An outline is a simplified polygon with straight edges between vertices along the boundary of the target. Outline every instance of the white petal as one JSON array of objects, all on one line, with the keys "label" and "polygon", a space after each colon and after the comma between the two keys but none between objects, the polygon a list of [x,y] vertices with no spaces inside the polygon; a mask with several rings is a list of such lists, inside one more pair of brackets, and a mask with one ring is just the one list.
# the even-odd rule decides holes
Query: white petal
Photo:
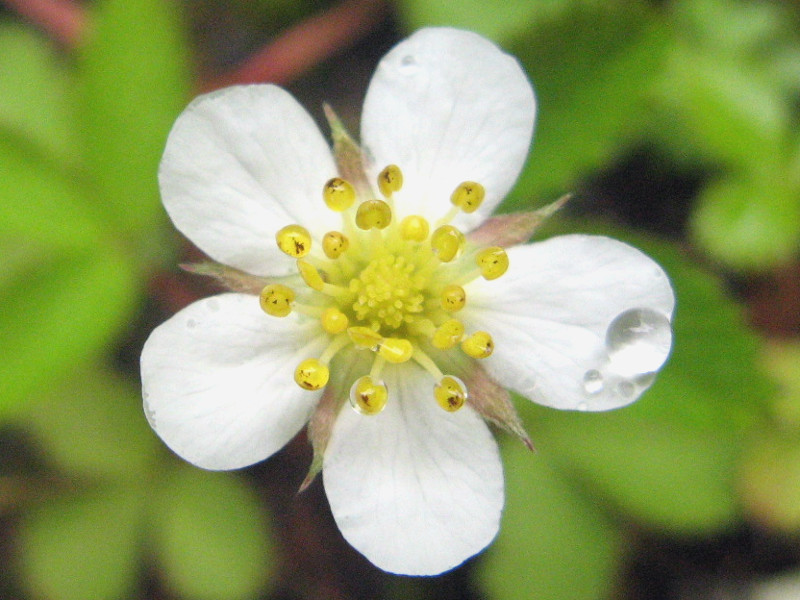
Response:
[{"label": "white petal", "polygon": [[271,85],[253,85],[227,88],[195,99],[178,118],[168,138],[159,173],[163,203],[176,227],[212,258],[225,264],[259,275],[281,275],[292,271],[294,262],[277,250],[274,237],[277,230],[290,223],[298,223],[319,235],[339,224],[340,218],[325,208],[321,194],[325,182],[337,172],[328,146],[311,117],[286,91]]},{"label": "white petal", "polygon": [[323,471],[324,484],[333,514],[344,538],[379,568],[390,572],[411,575],[434,575],[455,567],[487,546],[498,530],[504,497],[502,468],[496,443],[483,420],[469,407],[450,414],[439,408],[432,395],[433,379],[414,363],[388,367],[383,374],[391,396],[384,411],[376,416],[363,416],[344,406],[337,420],[325,456]]},{"label": "white petal", "polygon": [[530,83],[516,60],[478,34],[452,29],[422,29],[399,44],[382,59],[368,89],[362,117],[362,141],[372,156],[371,174],[373,178],[388,164],[397,164],[404,173],[404,186],[395,205],[404,214],[418,214],[438,218],[450,209],[450,194],[462,181],[477,181],[486,188],[486,198],[481,208],[471,215],[462,214],[453,222],[469,231],[483,221],[514,184],[528,153],[535,115],[535,100]]},{"label": "white petal", "polygon": [[[636,249],[615,240],[598,236],[570,235],[509,249],[510,269],[505,275],[494,281],[477,280],[467,287],[468,303],[462,317],[468,329],[486,329],[495,340],[495,352],[482,363],[500,383],[541,404],[562,409],[605,410],[631,403],[652,383],[653,375],[667,358],[672,340],[669,324],[674,306],[674,295],[667,276],[656,263]],[[623,333],[630,338],[640,342],[621,349],[614,344],[615,319],[623,313],[635,320],[641,316],[652,318],[652,322],[636,323],[642,334],[632,330]]]},{"label": "white petal", "polygon": [[268,316],[261,311],[257,297],[241,294],[225,294],[195,302],[155,329],[145,344],[140,361],[145,412],[152,427],[170,448],[189,462],[204,468],[216,470],[243,467],[267,458],[288,442],[306,422],[321,393],[302,390],[293,381],[294,369],[303,359],[318,356],[325,339],[313,339],[310,325],[300,326],[292,316],[281,319]]}]

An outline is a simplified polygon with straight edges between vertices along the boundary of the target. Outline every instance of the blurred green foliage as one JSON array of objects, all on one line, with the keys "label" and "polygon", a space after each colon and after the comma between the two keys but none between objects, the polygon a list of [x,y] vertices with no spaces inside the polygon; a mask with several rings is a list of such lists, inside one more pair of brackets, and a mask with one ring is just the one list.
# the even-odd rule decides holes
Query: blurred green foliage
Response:
[{"label": "blurred green foliage", "polygon": [[[436,24],[470,28],[486,34],[516,55],[536,85],[539,110],[536,136],[530,160],[504,210],[526,209],[584,185],[638,148],[649,148],[677,171],[696,172],[701,185],[692,201],[687,240],[668,242],[624,229],[612,233],[651,254],[671,275],[677,294],[674,352],[653,388],[634,406],[607,414],[563,414],[516,399],[538,449],[531,455],[514,440],[503,440],[507,479],[507,505],[501,534],[474,570],[475,583],[496,600],[601,600],[613,593],[630,548],[632,527],[684,539],[699,539],[749,523],[796,535],[800,527],[800,352],[795,344],[770,344],[752,331],[720,275],[765,276],[796,259],[800,237],[800,39],[797,8],[776,1],[674,0],[668,2],[576,0],[510,1],[497,8],[482,0],[398,0],[397,15],[407,29]],[[273,33],[331,3],[233,0],[180,5],[159,0],[100,0],[91,5],[89,34],[76,51],[65,53],[27,25],[0,20],[0,416],[33,436],[45,464],[29,473],[33,499],[0,498],[19,513],[15,571],[30,597],[58,600],[100,600],[129,597],[141,591],[142,574],[152,572],[175,597],[203,600],[255,598],[270,588],[277,552],[268,511],[242,477],[201,472],[170,459],[143,419],[137,382],[109,367],[113,350],[143,308],[151,273],[178,260],[158,196],[156,171],[169,126],[189,98],[191,73],[185,16],[194,10],[219,11]],[[607,224],[561,221],[560,229],[608,232]]]}]

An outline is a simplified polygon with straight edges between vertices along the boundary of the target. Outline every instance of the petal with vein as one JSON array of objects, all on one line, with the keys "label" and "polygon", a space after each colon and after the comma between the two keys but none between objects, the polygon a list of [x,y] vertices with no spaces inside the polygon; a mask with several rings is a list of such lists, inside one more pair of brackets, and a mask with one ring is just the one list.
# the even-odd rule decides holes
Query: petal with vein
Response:
[{"label": "petal with vein", "polygon": [[[607,330],[617,316],[630,309],[647,309],[662,317],[666,327],[674,309],[674,295],[666,274],[654,261],[633,247],[606,237],[583,235],[569,235],[509,249],[510,268],[505,275],[494,281],[477,280],[467,287],[468,303],[461,315],[468,329],[483,329],[491,332],[495,342],[495,352],[482,363],[497,381],[540,404],[562,409],[607,410],[633,402],[652,382],[652,373],[644,373],[635,381],[616,373],[606,345]],[[587,388],[588,373],[601,376],[602,385],[596,380]],[[667,330],[663,336],[669,342],[671,335]],[[663,354],[665,360],[669,347],[668,342]]]},{"label": "petal with vein", "polygon": [[293,381],[295,366],[303,359],[318,355],[325,341],[314,337],[315,329],[301,327],[292,316],[284,318],[270,317],[261,311],[257,297],[241,294],[225,294],[197,301],[185,308],[154,330],[144,346],[141,359],[141,372],[145,412],[152,427],[170,448],[189,462],[206,469],[219,470],[243,467],[265,459],[286,444],[307,421],[321,393],[302,390]]},{"label": "petal with vein", "polygon": [[379,171],[389,164],[397,164],[404,173],[404,185],[395,206],[406,214],[418,214],[434,218],[442,216],[450,209],[450,194],[462,181],[477,181],[486,188],[486,199],[476,213],[459,215],[453,223],[469,231],[486,218],[514,184],[528,153],[535,115],[535,101],[532,87],[518,62],[489,41],[474,33],[446,28],[421,29],[399,44],[382,59],[368,89],[362,117],[362,139],[370,163],[366,166],[373,182]]},{"label": "petal with vein", "polygon": [[502,467],[496,443],[485,422],[468,406],[454,413],[443,412],[432,397],[433,381],[419,366],[407,364],[386,368],[384,375],[391,396],[385,410],[377,416],[363,416],[345,406],[337,419],[325,456],[323,471],[324,484],[334,517],[345,539],[379,568],[395,573],[411,575],[435,575],[455,567],[488,545],[497,533],[504,499]]},{"label": "petal with vein", "polygon": [[212,259],[257,275],[282,275],[293,271],[294,262],[279,251],[275,243],[275,232],[287,224],[298,223],[319,235],[339,224],[339,217],[324,209],[321,194],[325,182],[337,173],[329,147],[311,117],[286,91],[271,85],[252,85],[227,88],[196,98],[178,118],[168,138],[159,173],[162,201],[176,227]]}]

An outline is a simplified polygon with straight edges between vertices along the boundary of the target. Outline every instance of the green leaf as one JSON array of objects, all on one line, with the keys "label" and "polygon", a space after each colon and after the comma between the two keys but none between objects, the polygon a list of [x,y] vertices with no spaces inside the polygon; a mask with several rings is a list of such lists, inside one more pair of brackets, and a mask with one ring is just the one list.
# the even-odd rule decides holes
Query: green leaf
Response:
[{"label": "green leaf", "polygon": [[717,530],[732,523],[739,516],[734,481],[743,440],[764,421],[767,400],[775,390],[758,368],[759,341],[746,327],[739,308],[725,294],[715,277],[691,264],[677,249],[665,243],[637,239],[636,244],[663,266],[671,278],[677,297],[672,355],[651,389],[634,405],[610,412],[593,414],[560,412],[537,407],[529,403],[520,405],[536,445],[566,470],[574,471],[628,516],[651,526],[686,534]]},{"label": "green leaf", "polygon": [[205,472],[188,466],[181,466],[161,491],[155,516],[155,548],[166,584],[182,596],[198,600],[243,600],[255,597],[264,590],[272,572],[274,562],[269,529],[265,516],[265,509],[242,480],[230,474]]},{"label": "green leaf", "polygon": [[538,100],[537,125],[529,163],[505,208],[525,208],[533,196],[556,197],[574,188],[575,180],[602,166],[638,137],[647,114],[645,99],[661,68],[667,38],[651,11],[641,2],[603,4],[591,8],[577,4],[559,19],[539,25],[510,48],[518,56],[532,79]]},{"label": "green leaf", "polygon": [[140,390],[102,367],[92,365],[73,374],[64,382],[48,391],[31,404],[24,416],[51,459],[64,471],[93,478],[107,477],[122,480],[140,481],[147,476],[157,448],[155,435],[148,426],[143,413]]},{"label": "green leaf", "polygon": [[710,185],[703,191],[691,222],[692,232],[699,245],[713,257],[731,267],[744,270],[763,270],[788,261],[795,255],[800,247],[800,188],[791,188],[787,179],[788,165],[786,171],[775,170],[773,176],[766,176],[756,179],[732,176]]},{"label": "green leaf", "polygon": [[126,488],[112,486],[107,488],[91,490],[80,495],[55,497],[27,514],[20,525],[19,538],[19,558],[22,580],[28,587],[33,597],[55,600],[106,600],[131,597],[138,577],[138,561],[141,527],[141,498]]},{"label": "green leaf", "polygon": [[90,38],[80,51],[79,72],[82,85],[78,121],[86,144],[88,166],[98,186],[102,204],[108,208],[121,235],[139,236],[164,218],[157,187],[157,169],[167,134],[174,120],[186,101],[188,72],[185,65],[185,50],[178,3],[155,0],[104,0],[95,4],[94,20]]},{"label": "green leaf", "polygon": [[[73,249],[54,252],[50,248],[28,245],[24,255],[13,261],[0,280],[0,369],[0,415],[18,405],[79,364],[84,364],[86,357],[100,354],[114,338],[138,298],[137,282],[133,266],[110,248],[95,248]],[[0,238],[0,247],[24,244],[23,239]]]},{"label": "green leaf", "polygon": [[53,48],[44,37],[30,28],[14,25],[2,24],[0,28],[0,138],[12,137],[33,145],[43,153],[57,160],[77,163],[78,154],[72,124],[68,90],[70,78],[63,62],[59,60]]},{"label": "green leaf", "polygon": [[579,493],[576,487],[551,467],[543,453],[531,453],[519,443],[506,444],[503,452],[506,476],[506,505],[499,535],[479,564],[478,576],[493,600],[517,600],[521,598],[534,598],[538,600],[600,600],[608,597],[618,570],[621,545],[620,533],[595,502]]}]

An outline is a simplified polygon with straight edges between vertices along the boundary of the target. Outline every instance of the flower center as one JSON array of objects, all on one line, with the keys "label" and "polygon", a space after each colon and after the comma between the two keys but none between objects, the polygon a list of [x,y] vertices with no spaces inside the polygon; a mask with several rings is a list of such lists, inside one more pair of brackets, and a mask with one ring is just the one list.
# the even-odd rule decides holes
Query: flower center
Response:
[{"label": "flower center", "polygon": [[488,280],[502,276],[508,268],[508,256],[501,247],[471,248],[461,231],[448,223],[461,211],[471,213],[479,207],[486,192],[477,182],[463,182],[451,195],[452,209],[439,221],[433,231],[424,216],[410,215],[398,222],[394,218],[393,195],[403,187],[403,176],[398,166],[390,165],[380,173],[377,184],[383,199],[369,199],[357,204],[357,193],[350,183],[338,177],[325,184],[322,195],[328,208],[342,214],[342,231],[326,232],[321,241],[321,253],[306,228],[295,224],[286,226],[275,235],[278,248],[297,261],[298,275],[289,277],[282,283],[271,283],[262,290],[260,300],[263,310],[274,317],[284,317],[293,312],[318,321],[330,342],[320,357],[303,360],[295,371],[295,380],[302,389],[317,390],[328,384],[330,360],[347,347],[375,353],[371,369],[352,384],[349,401],[355,410],[367,415],[380,413],[392,396],[380,376],[386,363],[403,363],[413,359],[434,378],[433,397],[444,410],[453,411],[462,407],[467,399],[466,385],[454,375],[443,373],[432,356],[442,351],[460,352],[476,360],[490,356],[495,346],[491,335],[484,331],[468,332],[456,316],[469,300],[463,286],[481,276]]}]

